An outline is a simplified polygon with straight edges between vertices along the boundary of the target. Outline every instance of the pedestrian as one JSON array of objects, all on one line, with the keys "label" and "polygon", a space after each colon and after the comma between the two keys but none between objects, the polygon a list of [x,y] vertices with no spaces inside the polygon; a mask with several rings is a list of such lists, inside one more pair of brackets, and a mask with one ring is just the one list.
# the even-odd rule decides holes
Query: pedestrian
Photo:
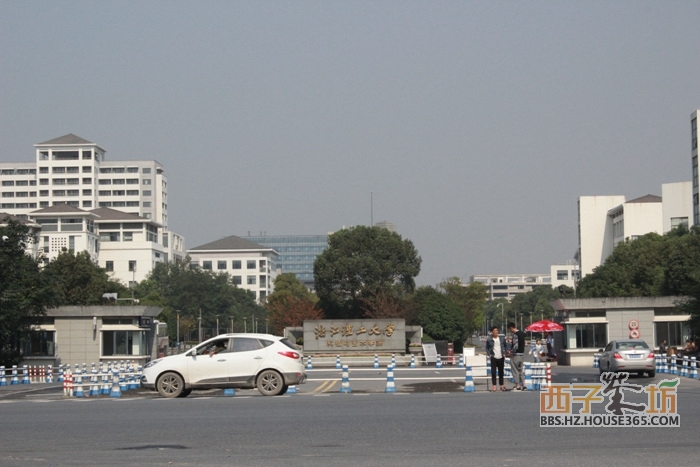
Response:
[{"label": "pedestrian", "polygon": [[530,354],[533,355],[534,361],[535,363],[539,363],[543,352],[543,347],[540,339],[537,339],[535,344],[532,347]]},{"label": "pedestrian", "polygon": [[659,354],[663,354],[662,355],[667,353],[667,340],[665,339],[663,339],[659,346]]},{"label": "pedestrian", "polygon": [[511,373],[515,383],[514,390],[525,390],[524,381],[523,361],[525,345],[525,336],[523,332],[517,329],[516,325],[512,322],[508,324],[509,331],[512,333],[512,354],[510,358],[511,369]]},{"label": "pedestrian", "polygon": [[552,360],[556,359],[556,353],[554,347],[554,345],[553,336],[551,332],[547,334],[546,343],[547,350],[548,356],[548,360]]},{"label": "pedestrian", "polygon": [[502,392],[507,390],[504,384],[504,370],[505,354],[507,350],[505,337],[499,334],[498,327],[495,326],[491,328],[491,333],[486,342],[486,353],[491,362],[492,393],[497,391],[496,380],[496,376],[498,373],[498,383]]}]

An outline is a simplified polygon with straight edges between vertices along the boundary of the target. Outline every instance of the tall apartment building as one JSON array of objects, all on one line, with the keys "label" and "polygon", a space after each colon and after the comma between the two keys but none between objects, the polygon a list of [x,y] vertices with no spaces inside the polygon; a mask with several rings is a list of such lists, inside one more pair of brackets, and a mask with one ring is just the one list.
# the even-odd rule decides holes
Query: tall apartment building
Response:
[{"label": "tall apartment building", "polygon": [[579,253],[581,278],[593,272],[594,268],[602,264],[618,244],[626,239],[633,239],[651,232],[663,234],[682,224],[690,227],[692,216],[692,203],[690,182],[662,184],[662,196],[648,195],[628,201],[624,196],[583,196],[578,199],[579,239]]},{"label": "tall apartment building", "polygon": [[299,281],[305,285],[308,289],[313,291],[315,288],[315,283],[313,271],[314,263],[317,256],[327,249],[328,245],[328,235],[276,235],[272,236],[264,235],[258,236],[250,236],[242,237],[244,239],[275,250],[279,254],[278,263],[281,273],[294,273]]},{"label": "tall apartment building", "polygon": [[[0,163],[0,211],[41,224],[40,247],[47,260],[53,259],[63,247],[75,251],[88,251],[94,261],[107,268],[113,276],[126,284],[144,279],[156,262],[184,259],[184,237],[168,230],[167,182],[163,166],[155,160],[137,161],[109,161],[105,159],[105,149],[73,134],[70,134],[35,145],[35,161]],[[110,271],[110,261],[114,266]]]},{"label": "tall apartment building", "polygon": [[700,215],[699,192],[698,169],[698,114],[700,111],[697,110],[691,114],[691,150],[692,172],[692,187],[693,221],[693,225],[700,225]]}]

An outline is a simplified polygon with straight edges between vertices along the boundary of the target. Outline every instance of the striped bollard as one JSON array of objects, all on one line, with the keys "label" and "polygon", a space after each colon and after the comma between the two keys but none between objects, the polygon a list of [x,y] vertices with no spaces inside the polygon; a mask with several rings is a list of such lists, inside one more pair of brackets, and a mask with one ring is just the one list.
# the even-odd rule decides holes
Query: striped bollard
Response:
[{"label": "striped bollard", "polygon": [[5,366],[0,366],[0,386],[5,386],[9,385],[7,383],[5,370]]},{"label": "striped bollard", "polygon": [[411,356],[410,368],[416,368],[415,356],[413,353]]},{"label": "striped bollard", "polygon": [[387,393],[391,393],[396,392],[396,389],[394,381],[393,367],[389,364],[387,367],[387,381],[385,391]]},{"label": "striped bollard", "polygon": [[123,367],[119,373],[119,383],[120,391],[123,393],[127,391],[128,390],[128,386],[126,381],[126,377],[125,370],[126,370],[125,366],[121,366]]},{"label": "striped bollard", "polygon": [[340,369],[342,368],[341,363],[340,355],[337,355],[336,360],[336,369]]},{"label": "striped bollard", "polygon": [[674,375],[678,374],[677,364],[677,360],[676,355],[671,355],[671,364],[669,372],[669,374],[673,374]]},{"label": "striped bollard", "polygon": [[61,382],[62,383],[64,379],[63,365],[61,363],[58,367],[57,372],[57,382]]},{"label": "striped bollard", "polygon": [[286,394],[291,394],[289,395],[297,394],[298,392],[296,385],[290,385],[285,393]]},{"label": "striped bollard", "polygon": [[132,366],[130,366],[129,376],[128,381],[129,381],[128,385],[128,389],[130,390],[134,390],[138,389],[139,385],[137,381],[136,382],[135,369],[132,362]]},{"label": "striped bollard", "polygon": [[531,365],[528,361],[525,365],[524,382],[526,390],[531,391],[535,389],[533,384],[532,371]]},{"label": "striped bollard", "polygon": [[438,354],[437,357],[436,364],[436,368],[443,368],[443,367],[440,354]]},{"label": "striped bollard", "polygon": [[595,353],[593,357],[593,368],[599,368],[600,354],[596,353]]},{"label": "striped bollard", "polygon": [[343,365],[342,370],[342,377],[340,393],[351,393],[352,391],[350,387],[349,380],[349,376],[348,367],[347,365]]},{"label": "striped bollard", "polygon": [[112,398],[118,398],[122,397],[122,396],[119,384],[120,380],[119,375],[119,371],[116,369],[113,370],[112,386],[110,394],[111,399]]},{"label": "striped bollard", "polygon": [[396,359],[395,354],[392,354],[391,361],[391,363],[392,367],[396,367]]},{"label": "striped bollard", "polygon": [[18,376],[18,370],[16,365],[13,365],[12,370],[12,379],[11,377],[10,385],[16,385],[20,384]]},{"label": "striped bollard", "polygon": [[62,380],[63,380],[62,383],[64,396],[68,396],[68,387],[67,389],[68,382],[68,378],[66,374],[64,374]]},{"label": "striped bollard", "polygon": [[465,386],[463,392],[476,392],[473,380],[472,369],[470,365],[469,364],[466,368],[466,375]]},{"label": "striped bollard", "polygon": [[661,355],[655,354],[655,372],[658,373],[662,373],[661,360]]},{"label": "striped bollard", "polygon": [[491,359],[487,355],[486,360],[486,364],[487,376],[491,376],[492,372],[491,363]]},{"label": "striped bollard", "polygon": [[94,362],[91,365],[91,383],[88,395],[91,397],[100,395],[100,390],[98,385],[98,381],[97,370]]},{"label": "striped bollard", "polygon": [[684,356],[681,370],[680,376],[684,377],[688,377],[688,363],[689,361],[688,356]]},{"label": "striped bollard", "polygon": [[551,364],[547,362],[546,367],[546,377],[544,380],[544,385],[543,385],[545,389],[549,388],[551,385]]},{"label": "striped bollard", "polygon": [[69,397],[73,395],[73,375],[68,368],[67,372],[65,385],[65,390],[64,394]]},{"label": "striped bollard", "polygon": [[85,397],[85,396],[82,383],[82,373],[81,375],[80,373],[76,375],[75,387],[74,391],[73,396],[77,398],[81,398]]},{"label": "striped bollard", "polygon": [[307,357],[307,362],[306,369],[309,370],[313,369],[312,361],[312,357],[310,356]]},{"label": "striped bollard", "polygon": [[102,364],[101,365],[100,371],[102,375],[102,382],[101,395],[109,395],[111,391],[110,375],[109,370],[104,368]]},{"label": "striped bollard", "polygon": [[661,372],[664,373],[669,373],[668,362],[668,357],[666,353],[662,354],[661,364],[662,370]]},{"label": "striped bollard", "polygon": [[233,388],[225,388],[223,391],[223,396],[235,396],[235,389]]},{"label": "striped bollard", "polygon": [[54,382],[53,373],[53,367],[50,365],[48,365],[46,375],[46,383],[52,383]]},{"label": "striped bollard", "polygon": [[690,378],[694,379],[698,379],[699,377],[697,367],[697,358],[693,356],[691,359],[690,374]]},{"label": "striped bollard", "polygon": [[44,383],[46,383],[46,378],[45,367],[42,365],[41,365],[38,370],[39,376],[39,382]]},{"label": "striped bollard", "polygon": [[375,354],[374,357],[374,368],[379,368],[379,359],[377,354]]},{"label": "striped bollard", "polygon": [[464,358],[464,354],[460,354],[459,360],[458,363],[458,368],[464,368],[465,364]]},{"label": "striped bollard", "polygon": [[27,365],[23,365],[23,377],[21,383],[22,384],[29,384],[31,383],[29,377],[29,370]]}]

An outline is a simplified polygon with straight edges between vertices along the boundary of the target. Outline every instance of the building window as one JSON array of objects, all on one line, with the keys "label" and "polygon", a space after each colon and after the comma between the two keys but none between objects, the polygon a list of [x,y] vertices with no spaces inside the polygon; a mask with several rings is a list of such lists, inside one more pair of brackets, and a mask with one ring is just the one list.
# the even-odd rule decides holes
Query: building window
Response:
[{"label": "building window", "polygon": [[129,260],[128,267],[129,272],[135,272],[137,269],[137,262],[134,260]]},{"label": "building window", "polygon": [[[676,322],[656,322],[655,327],[657,344],[665,339],[669,347],[674,346],[680,348],[685,345],[684,335],[689,335],[689,330],[686,324],[683,322],[674,321]],[[653,345],[653,343],[649,342],[648,343]]]},{"label": "building window", "polygon": [[557,280],[568,280],[569,278],[568,270],[557,270]]},{"label": "building window", "polygon": [[152,194],[151,190],[144,190],[142,194],[144,197],[148,197],[152,196]]},{"label": "building window", "polygon": [[105,266],[106,271],[109,272],[113,272],[114,270],[114,262],[112,261],[106,261]]},{"label": "building window", "polygon": [[672,217],[671,220],[671,225],[672,229],[675,228],[679,227],[682,225],[686,227],[687,229],[688,225],[688,217]]},{"label": "building window", "polygon": [[266,276],[264,275],[260,275],[259,277],[259,281],[260,287],[266,287]]},{"label": "building window", "polygon": [[256,283],[256,276],[250,275],[248,275],[247,278],[247,284],[250,285],[255,285]]},{"label": "building window", "polygon": [[133,232],[124,232],[123,235],[123,241],[125,242],[129,242],[133,241]]},{"label": "building window", "polygon": [[607,323],[588,323],[584,324],[567,325],[567,331],[569,338],[569,348],[576,349],[597,349],[604,348],[607,344]]},{"label": "building window", "polygon": [[151,185],[152,183],[151,179],[143,179],[142,182],[143,185]]},{"label": "building window", "polygon": [[255,269],[256,267],[256,261],[254,260],[247,260],[247,269]]},{"label": "building window", "polygon": [[117,330],[115,331],[102,331],[102,356],[118,356],[131,355],[138,356],[146,354],[146,331],[123,331]]},{"label": "building window", "polygon": [[142,171],[143,174],[150,174],[151,172],[151,168],[143,168]]},{"label": "building window", "polygon": [[232,277],[232,281],[234,285],[240,285],[242,284],[242,280],[241,276],[237,275],[233,276]]},{"label": "building window", "polygon": [[239,260],[233,260],[232,263],[232,269],[242,269],[242,262]]},{"label": "building window", "polygon": [[217,269],[222,270],[228,269],[227,268],[227,262],[224,260],[221,260],[217,261]]},{"label": "building window", "polygon": [[212,261],[203,261],[202,264],[202,268],[205,270],[212,270]]},{"label": "building window", "polygon": [[36,331],[30,331],[30,332],[27,338],[23,343],[23,355],[26,357],[51,357],[55,356],[55,331],[50,331],[38,330]]}]

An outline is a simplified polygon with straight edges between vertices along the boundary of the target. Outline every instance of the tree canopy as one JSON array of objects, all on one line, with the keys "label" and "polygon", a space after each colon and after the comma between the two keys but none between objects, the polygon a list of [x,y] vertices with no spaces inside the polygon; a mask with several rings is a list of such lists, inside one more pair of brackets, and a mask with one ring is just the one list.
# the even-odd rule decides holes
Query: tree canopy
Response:
[{"label": "tree canopy", "polygon": [[329,237],[329,247],[317,257],[314,266],[315,287],[322,307],[327,316],[335,318],[360,318],[365,315],[366,301],[374,296],[388,293],[404,295],[413,291],[415,287],[415,278],[420,272],[421,259],[412,242],[396,233],[380,227],[358,226],[336,232]]},{"label": "tree canopy", "polygon": [[413,298],[418,307],[418,322],[423,328],[424,333],[436,340],[444,340],[454,343],[455,352],[461,352],[463,344],[468,335],[467,325],[463,309],[446,294],[433,287],[424,286],[417,289]]},{"label": "tree canopy", "polygon": [[696,335],[700,332],[700,228],[696,225],[689,230],[683,225],[662,236],[654,233],[650,233],[636,239],[628,239],[618,245],[604,263],[596,268],[579,282],[576,295],[583,298],[592,297],[616,297],[677,295],[689,297],[688,301],[682,304],[682,308],[691,315],[691,327]]},{"label": "tree canopy", "polygon": [[8,218],[4,220],[0,219],[0,239],[0,365],[8,366],[16,363],[20,360],[19,341],[29,331],[29,327],[35,319],[45,314],[46,309],[56,306],[57,298],[54,290],[41,270],[39,260],[25,253],[26,246],[36,243],[37,237],[34,231],[20,222]]},{"label": "tree canopy", "polygon": [[254,293],[236,286],[229,275],[190,267],[189,256],[183,260],[170,263],[158,263],[151,272],[146,280],[138,284],[135,292],[142,304],[151,304],[165,307],[159,318],[167,323],[172,342],[177,342],[177,318],[179,313],[180,329],[180,340],[186,339],[192,333],[195,340],[199,337],[193,331],[198,330],[200,311],[204,337],[215,334],[218,320],[220,333],[230,330],[232,321],[235,332],[250,331],[256,327],[259,332],[265,331],[266,310],[258,305]]},{"label": "tree canopy", "polygon": [[267,298],[266,308],[272,332],[282,334],[284,328],[302,326],[304,320],[310,320],[323,319],[323,313],[317,307],[318,298],[301,283],[293,273],[286,273],[277,276],[274,282],[274,291]]}]

